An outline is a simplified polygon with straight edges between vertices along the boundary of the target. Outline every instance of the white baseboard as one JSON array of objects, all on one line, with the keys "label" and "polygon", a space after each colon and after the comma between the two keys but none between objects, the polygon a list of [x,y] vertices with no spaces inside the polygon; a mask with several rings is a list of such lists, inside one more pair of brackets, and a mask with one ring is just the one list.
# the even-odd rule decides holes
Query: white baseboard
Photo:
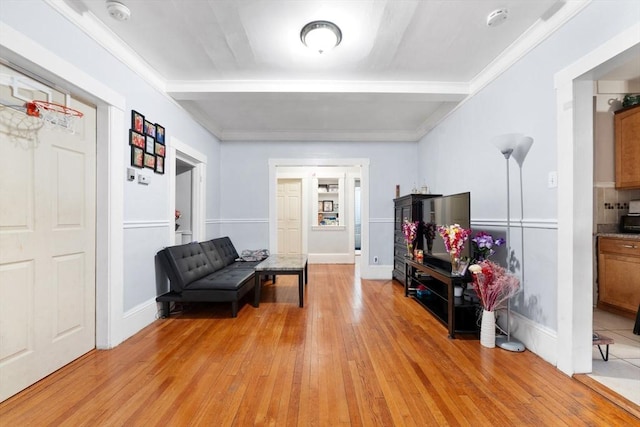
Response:
[{"label": "white baseboard", "polygon": [[308,264],[354,264],[354,256],[347,253],[310,253],[308,256]]},{"label": "white baseboard", "polygon": [[[511,310],[510,316],[511,330],[511,336],[524,344],[526,349],[534,353],[552,365],[556,367],[558,358],[557,353],[557,332],[535,322]],[[501,327],[505,328],[506,312],[502,311],[500,317],[499,323]]]},{"label": "white baseboard", "polygon": [[153,299],[139,305],[124,313],[122,321],[122,341],[124,341],[155,321],[158,317],[159,309],[160,311],[159,304]]}]

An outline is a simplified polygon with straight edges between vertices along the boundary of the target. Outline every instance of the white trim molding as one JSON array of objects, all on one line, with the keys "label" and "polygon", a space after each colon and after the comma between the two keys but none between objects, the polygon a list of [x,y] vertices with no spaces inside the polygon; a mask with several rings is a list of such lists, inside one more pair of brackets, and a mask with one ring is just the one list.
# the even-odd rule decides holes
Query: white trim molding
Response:
[{"label": "white trim molding", "polygon": [[558,326],[556,351],[558,369],[568,375],[590,372],[592,368],[591,340],[593,299],[592,284],[594,259],[593,252],[593,139],[591,122],[593,118],[592,98],[594,90],[593,81],[599,78],[599,67],[620,55],[632,57],[640,50],[640,22],[623,31],[562,70],[555,74],[557,129],[557,158],[563,160],[558,162],[558,231],[557,236],[558,248],[557,269],[557,322]]}]

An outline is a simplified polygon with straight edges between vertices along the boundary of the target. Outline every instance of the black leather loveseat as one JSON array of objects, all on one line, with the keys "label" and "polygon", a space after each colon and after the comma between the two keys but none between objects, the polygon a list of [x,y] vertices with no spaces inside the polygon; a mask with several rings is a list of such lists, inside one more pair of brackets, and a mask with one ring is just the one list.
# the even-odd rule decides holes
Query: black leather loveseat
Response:
[{"label": "black leather loveseat", "polygon": [[229,237],[223,237],[200,243],[196,242],[168,247],[158,252],[157,256],[170,281],[170,291],[157,297],[155,301],[162,302],[163,308],[163,316],[167,318],[170,314],[169,302],[231,302],[232,310],[232,318],[237,316],[239,300],[250,291],[255,288],[254,267],[261,261],[241,261],[239,256]]}]

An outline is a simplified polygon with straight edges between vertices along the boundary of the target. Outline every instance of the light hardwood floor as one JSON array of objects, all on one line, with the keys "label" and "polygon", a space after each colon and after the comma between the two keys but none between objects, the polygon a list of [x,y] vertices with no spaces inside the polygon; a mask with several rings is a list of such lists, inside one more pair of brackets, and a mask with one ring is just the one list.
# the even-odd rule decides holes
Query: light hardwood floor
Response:
[{"label": "light hardwood floor", "polygon": [[531,353],[514,353],[481,347],[476,337],[448,340],[445,328],[413,300],[404,297],[400,283],[389,281],[360,281],[351,265],[310,265],[304,308],[298,308],[296,277],[280,275],[276,285],[265,284],[259,309],[243,303],[237,318],[230,318],[229,303],[188,306],[182,313],[157,321],[116,348],[108,351],[93,351],[0,405],[0,424],[4,426],[248,426],[256,425],[327,426],[529,425],[544,426],[575,425],[638,425],[640,420]]}]

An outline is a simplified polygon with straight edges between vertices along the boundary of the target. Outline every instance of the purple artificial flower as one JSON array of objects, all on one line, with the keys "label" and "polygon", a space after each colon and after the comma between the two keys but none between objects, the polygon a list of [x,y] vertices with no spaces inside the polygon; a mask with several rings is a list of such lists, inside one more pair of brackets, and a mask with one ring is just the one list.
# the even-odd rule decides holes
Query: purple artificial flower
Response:
[{"label": "purple artificial flower", "polygon": [[471,239],[474,252],[474,258],[479,261],[482,261],[487,259],[495,253],[494,246],[500,246],[506,243],[506,240],[503,238],[493,239],[492,235],[489,234],[483,231],[479,231],[473,239]]}]

